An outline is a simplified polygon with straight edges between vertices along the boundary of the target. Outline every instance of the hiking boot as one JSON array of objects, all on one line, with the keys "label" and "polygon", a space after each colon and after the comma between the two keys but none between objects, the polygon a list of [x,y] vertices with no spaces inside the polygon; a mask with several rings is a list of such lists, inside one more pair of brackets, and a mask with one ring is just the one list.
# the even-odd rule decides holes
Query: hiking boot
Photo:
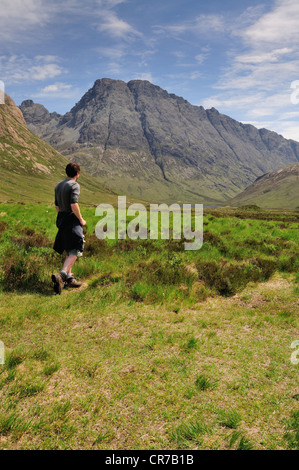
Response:
[{"label": "hiking boot", "polygon": [[81,287],[82,283],[76,280],[74,277],[71,277],[66,280],[66,287],[71,288],[77,288]]},{"label": "hiking boot", "polygon": [[52,278],[54,293],[55,291],[56,295],[61,295],[62,290],[65,286],[65,282],[62,277],[61,274],[53,274],[51,280]]}]

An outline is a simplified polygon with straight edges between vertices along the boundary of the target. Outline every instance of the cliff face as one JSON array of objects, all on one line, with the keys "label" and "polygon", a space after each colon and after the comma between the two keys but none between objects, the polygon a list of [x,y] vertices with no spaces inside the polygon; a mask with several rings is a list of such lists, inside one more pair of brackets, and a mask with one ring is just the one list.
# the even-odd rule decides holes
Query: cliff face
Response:
[{"label": "cliff face", "polygon": [[299,143],[285,139],[273,132],[257,129],[250,125],[245,125],[219,113],[216,109],[206,110],[202,107],[193,106],[183,99],[145,81],[135,80],[128,83],[109,79],[96,80],[94,85],[70,111],[63,116],[48,112],[43,106],[25,100],[20,107],[29,128],[69,158],[76,159],[83,167],[115,190],[132,196],[155,201],[210,202],[225,201],[239,193],[263,174],[299,160]]}]

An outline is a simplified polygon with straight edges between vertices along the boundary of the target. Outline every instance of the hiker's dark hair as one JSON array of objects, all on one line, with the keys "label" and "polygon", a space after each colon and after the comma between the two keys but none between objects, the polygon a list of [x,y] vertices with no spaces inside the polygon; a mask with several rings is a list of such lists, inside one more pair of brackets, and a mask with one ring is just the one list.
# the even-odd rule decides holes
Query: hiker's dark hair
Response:
[{"label": "hiker's dark hair", "polygon": [[66,166],[66,170],[65,170],[68,177],[72,178],[76,176],[81,170],[79,165],[75,163],[70,163]]}]

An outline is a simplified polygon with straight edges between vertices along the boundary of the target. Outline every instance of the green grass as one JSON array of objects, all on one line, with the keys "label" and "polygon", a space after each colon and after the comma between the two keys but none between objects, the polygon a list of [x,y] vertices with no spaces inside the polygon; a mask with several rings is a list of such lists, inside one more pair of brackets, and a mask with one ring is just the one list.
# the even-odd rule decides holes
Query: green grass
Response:
[{"label": "green grass", "polygon": [[185,448],[183,447],[189,448],[190,442],[192,443],[201,445],[202,441],[201,436],[209,432],[207,427],[202,420],[196,420],[182,424],[170,433],[170,440],[176,444],[178,444],[180,448]]},{"label": "green grass", "polygon": [[297,366],[291,363],[291,343],[298,338],[298,222],[296,213],[273,213],[253,211],[208,211],[204,218],[204,247],[198,252],[183,252],[181,243],[175,241],[101,242],[92,235],[97,219],[92,208],[83,206],[82,211],[88,223],[86,253],[73,270],[85,282],[84,289],[63,292],[61,296],[53,296],[50,275],[61,267],[62,258],[53,254],[52,243],[56,232],[54,206],[6,204],[0,207],[0,337],[6,348],[6,364],[0,367],[0,449],[266,449],[295,449],[298,445],[298,418],[296,411],[298,393]]},{"label": "green grass", "polygon": [[196,378],[195,385],[198,390],[203,391],[210,389],[213,389],[217,387],[217,382],[214,381],[207,377],[203,374],[204,375],[200,375]]},{"label": "green grass", "polygon": [[241,423],[242,419],[240,413],[233,409],[225,412],[221,412],[220,422],[219,420],[220,425],[230,429],[234,429],[238,428]]},{"label": "green grass", "polygon": [[286,430],[285,437],[288,443],[288,448],[290,449],[294,449],[298,450],[299,448],[299,411],[298,409],[292,413],[290,418],[286,421]]},{"label": "green grass", "polygon": [[241,431],[234,431],[231,436],[229,446],[230,448],[234,448],[237,450],[254,450],[254,447],[250,440],[245,436],[243,434]]}]

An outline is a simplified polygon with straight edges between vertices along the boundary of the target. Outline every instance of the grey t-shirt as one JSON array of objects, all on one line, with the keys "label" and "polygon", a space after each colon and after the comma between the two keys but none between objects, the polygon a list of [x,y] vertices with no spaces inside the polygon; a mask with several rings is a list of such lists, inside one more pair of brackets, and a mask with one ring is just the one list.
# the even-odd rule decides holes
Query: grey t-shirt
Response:
[{"label": "grey t-shirt", "polygon": [[67,178],[59,183],[55,188],[55,205],[58,206],[61,212],[72,212],[71,205],[72,204],[78,203],[80,192],[80,185],[72,179]]}]

